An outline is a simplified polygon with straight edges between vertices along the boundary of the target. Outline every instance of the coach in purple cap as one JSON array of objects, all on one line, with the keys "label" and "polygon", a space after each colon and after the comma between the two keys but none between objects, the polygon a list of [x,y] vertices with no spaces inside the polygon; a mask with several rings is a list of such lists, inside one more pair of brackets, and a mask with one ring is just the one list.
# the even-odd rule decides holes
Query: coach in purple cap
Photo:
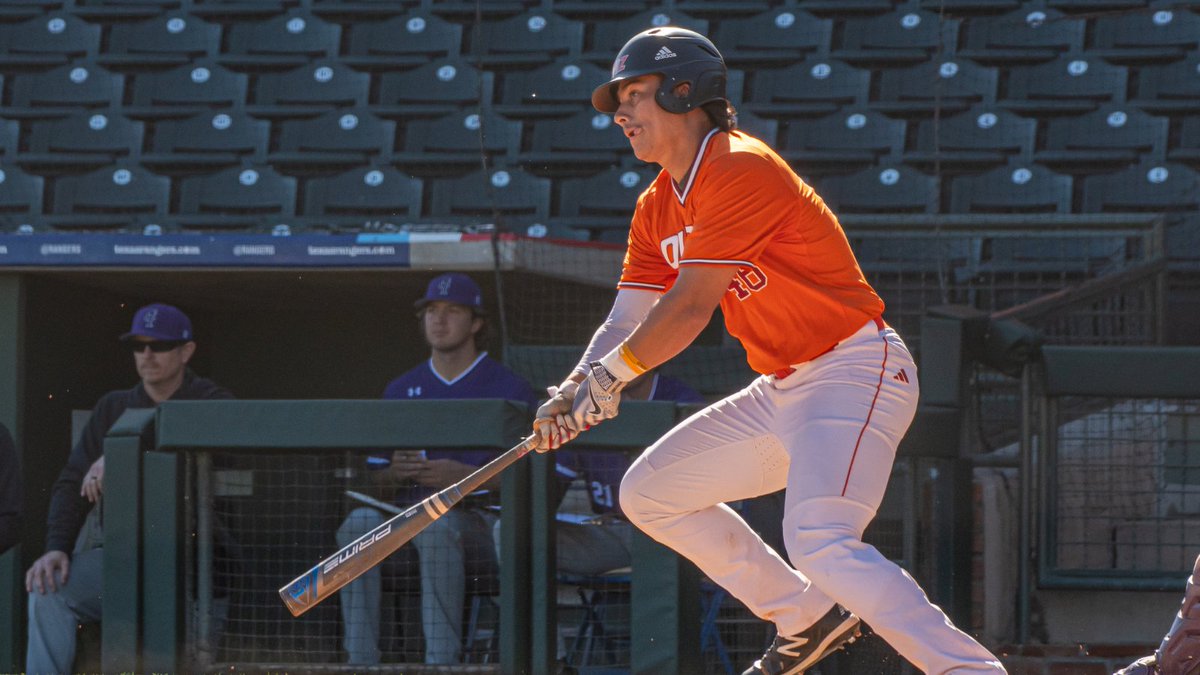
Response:
[{"label": "coach in purple cap", "polygon": [[51,491],[46,551],[27,571],[29,630],[26,664],[27,673],[73,673],[77,625],[101,620],[101,593],[103,585],[103,542],[98,509],[104,489],[103,440],[112,425],[129,408],[153,408],[167,399],[231,399],[233,394],[209,380],[195,375],[187,366],[197,347],[190,319],[176,307],[157,303],[141,307],[134,316],[130,330],[118,338],[132,353],[140,382],[130,389],[109,392],[99,400]]}]

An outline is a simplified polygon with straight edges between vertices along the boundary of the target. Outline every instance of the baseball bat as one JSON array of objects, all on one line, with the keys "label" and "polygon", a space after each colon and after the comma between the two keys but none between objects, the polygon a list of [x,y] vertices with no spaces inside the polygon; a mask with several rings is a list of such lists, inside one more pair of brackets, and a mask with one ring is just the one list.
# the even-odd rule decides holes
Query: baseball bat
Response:
[{"label": "baseball bat", "polygon": [[279,595],[293,616],[298,617],[376,565],[409,541],[471,493],[532,450],[537,446],[538,437],[536,433],[456,483],[428,497],[376,527],[279,589]]}]

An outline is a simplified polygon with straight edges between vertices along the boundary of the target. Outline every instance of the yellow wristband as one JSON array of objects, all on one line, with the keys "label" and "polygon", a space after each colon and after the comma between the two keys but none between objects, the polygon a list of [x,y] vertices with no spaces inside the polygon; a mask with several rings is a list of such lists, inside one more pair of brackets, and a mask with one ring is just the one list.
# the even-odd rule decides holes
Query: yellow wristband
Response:
[{"label": "yellow wristband", "polygon": [[624,363],[628,365],[633,372],[637,375],[643,374],[649,369],[632,353],[627,344],[623,342],[619,347],[619,353]]}]

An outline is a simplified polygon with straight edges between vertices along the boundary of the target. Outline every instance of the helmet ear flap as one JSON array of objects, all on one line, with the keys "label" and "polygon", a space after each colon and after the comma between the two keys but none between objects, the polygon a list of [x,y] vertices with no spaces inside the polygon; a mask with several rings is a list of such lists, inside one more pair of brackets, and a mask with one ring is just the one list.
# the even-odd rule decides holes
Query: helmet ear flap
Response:
[{"label": "helmet ear flap", "polygon": [[681,81],[672,76],[664,76],[661,84],[655,94],[656,101],[665,111],[676,114],[683,114],[692,109],[693,92],[695,91],[694,84],[691,92],[685,97],[678,97],[673,91],[681,84],[686,83],[691,84],[689,80]]},{"label": "helmet ear flap", "polygon": [[[723,98],[726,85],[726,73],[722,70],[709,70],[698,74],[694,80],[689,79],[681,80],[673,76],[664,76],[662,83],[655,95],[657,102],[666,111],[677,114],[683,114],[701,107],[704,103]],[[692,85],[686,97],[678,97],[673,91],[683,82]]]}]

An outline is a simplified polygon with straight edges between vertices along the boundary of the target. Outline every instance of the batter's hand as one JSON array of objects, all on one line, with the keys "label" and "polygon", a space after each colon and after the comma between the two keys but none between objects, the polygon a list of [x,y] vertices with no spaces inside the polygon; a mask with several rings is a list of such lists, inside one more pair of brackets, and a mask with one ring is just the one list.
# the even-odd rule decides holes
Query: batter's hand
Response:
[{"label": "batter's hand", "polygon": [[617,415],[620,398],[620,392],[628,382],[620,380],[601,361],[595,361],[589,364],[589,373],[581,385],[573,403],[571,415],[568,424],[577,432],[585,430]]},{"label": "batter's hand", "polygon": [[572,403],[579,387],[578,383],[568,381],[557,387],[553,386],[546,388],[550,398],[539,407],[535,416],[534,431],[539,434],[540,439],[536,451],[540,453],[557,449],[577,436],[578,432],[567,426],[572,408]]}]

